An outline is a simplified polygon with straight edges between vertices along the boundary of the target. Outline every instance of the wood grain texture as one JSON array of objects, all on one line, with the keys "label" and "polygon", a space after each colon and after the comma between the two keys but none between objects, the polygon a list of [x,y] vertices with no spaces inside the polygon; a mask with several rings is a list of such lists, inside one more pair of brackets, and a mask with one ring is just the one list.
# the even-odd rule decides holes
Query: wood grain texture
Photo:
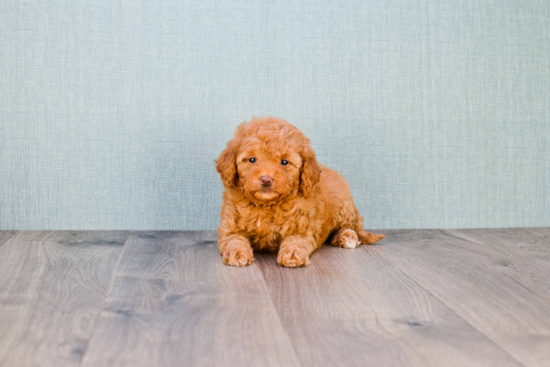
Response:
[{"label": "wood grain texture", "polygon": [[83,361],[84,366],[299,366],[294,350],[269,297],[265,283],[257,265],[241,268],[225,266],[218,252],[215,232],[140,232],[130,236],[103,310]]},{"label": "wood grain texture", "polygon": [[127,236],[126,232],[35,232],[25,231],[17,233],[0,247],[0,366],[78,366],[107,292],[108,287]]},{"label": "wood grain texture", "polygon": [[523,261],[452,230],[398,230],[394,231],[383,231],[388,237],[383,246],[376,246],[379,252],[410,277],[453,310],[459,315],[526,366],[548,366],[550,359],[550,296],[546,285],[549,278],[539,273],[535,275],[531,266]]},{"label": "wood grain texture", "polygon": [[544,244],[550,246],[550,227],[532,227],[528,228],[523,228],[523,230],[527,231],[540,237]]},{"label": "wood grain texture", "polygon": [[270,294],[290,337],[303,366],[519,366],[520,364],[400,271],[378,253],[374,246],[362,246],[358,249],[351,250],[325,246],[311,256],[311,263],[307,268],[289,269],[278,267],[274,254],[257,254],[257,261],[266,280]]},{"label": "wood grain texture", "polygon": [[4,243],[17,232],[15,231],[0,231],[0,247]]},{"label": "wood grain texture", "polygon": [[531,269],[531,273],[536,277],[540,271],[544,274],[546,281],[543,282],[546,286],[550,295],[550,244],[549,239],[537,233],[539,230],[531,231],[527,229],[509,228],[504,229],[464,229],[455,231],[458,237],[461,233],[466,236],[464,238],[473,242],[478,241],[483,244],[505,253],[523,262]]}]

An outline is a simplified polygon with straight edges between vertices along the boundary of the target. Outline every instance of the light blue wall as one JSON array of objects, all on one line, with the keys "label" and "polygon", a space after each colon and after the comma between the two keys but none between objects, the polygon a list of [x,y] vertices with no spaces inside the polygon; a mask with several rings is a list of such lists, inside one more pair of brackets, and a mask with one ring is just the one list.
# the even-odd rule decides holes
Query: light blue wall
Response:
[{"label": "light blue wall", "polygon": [[255,115],[276,115],[293,123],[309,135],[320,161],[340,171],[348,180],[367,228],[550,226],[550,1],[371,0],[337,1],[75,1],[0,1],[0,229],[216,229],[222,188],[213,162],[239,123]]}]

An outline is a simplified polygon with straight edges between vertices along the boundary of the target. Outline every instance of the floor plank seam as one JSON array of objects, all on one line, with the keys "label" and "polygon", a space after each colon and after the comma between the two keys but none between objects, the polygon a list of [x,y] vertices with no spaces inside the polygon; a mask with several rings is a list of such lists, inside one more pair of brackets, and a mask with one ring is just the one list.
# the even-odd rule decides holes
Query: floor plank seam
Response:
[{"label": "floor plank seam", "polygon": [[16,235],[19,231],[14,231],[14,233],[13,233],[1,243],[0,242],[0,246],[1,246],[9,241],[12,237]]},{"label": "floor plank seam", "polygon": [[449,310],[455,314],[459,318],[476,330],[482,335],[490,342],[519,364],[519,365],[527,367],[527,366],[519,361],[516,357],[512,355],[505,349],[482,331],[477,328],[468,321],[461,316],[452,308],[419,283],[418,282],[381,253],[375,246],[373,246],[375,251],[383,258],[387,261],[400,272],[410,279],[422,289],[423,289],[429,294],[433,297]]},{"label": "floor plank seam", "polygon": [[125,248],[129,238],[132,233],[130,230],[124,243],[117,263],[112,276],[108,287],[106,291],[104,299],[102,303],[94,324],[93,328],[81,358],[79,365],[81,367],[85,358],[88,348],[93,337],[99,320],[102,313],[108,296],[113,284],[115,278],[124,253]]},{"label": "floor plank seam", "polygon": [[284,324],[280,314],[273,300],[271,293],[269,292],[269,288],[267,284],[267,281],[264,274],[261,270],[260,266],[257,264],[254,265],[258,267],[258,269],[262,277],[263,283],[263,285],[269,297],[269,300],[273,307],[275,311],[281,325],[290,342],[291,347],[293,351],[300,366],[304,366],[292,342],[292,339],[289,334],[287,328]]}]

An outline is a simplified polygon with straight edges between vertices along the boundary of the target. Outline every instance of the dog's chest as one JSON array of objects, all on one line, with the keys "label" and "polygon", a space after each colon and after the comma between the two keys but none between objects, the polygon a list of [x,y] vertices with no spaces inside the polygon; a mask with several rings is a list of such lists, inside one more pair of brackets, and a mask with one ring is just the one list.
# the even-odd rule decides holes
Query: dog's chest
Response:
[{"label": "dog's chest", "polygon": [[246,211],[241,214],[240,224],[241,228],[245,228],[252,244],[255,250],[273,251],[277,251],[282,241],[288,234],[292,232],[296,225],[290,218],[290,217],[283,212],[274,208],[263,208],[253,211]]}]

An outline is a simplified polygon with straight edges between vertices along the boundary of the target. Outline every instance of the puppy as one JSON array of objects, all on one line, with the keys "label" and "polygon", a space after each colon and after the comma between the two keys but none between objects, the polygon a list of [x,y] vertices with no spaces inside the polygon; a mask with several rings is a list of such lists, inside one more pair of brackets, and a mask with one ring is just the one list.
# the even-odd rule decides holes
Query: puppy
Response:
[{"label": "puppy", "polygon": [[229,141],[216,162],[216,168],[225,187],[221,212],[221,223],[218,229],[220,251],[226,264],[234,266],[246,266],[254,262],[253,250],[278,252],[277,263],[286,267],[307,266],[310,262],[310,255],[327,241],[334,246],[352,249],[361,244],[372,244],[386,236],[363,231],[363,219],[358,212],[346,181],[339,173],[318,163],[309,141],[300,130],[282,119],[271,117],[253,119],[240,125],[233,139]]}]

